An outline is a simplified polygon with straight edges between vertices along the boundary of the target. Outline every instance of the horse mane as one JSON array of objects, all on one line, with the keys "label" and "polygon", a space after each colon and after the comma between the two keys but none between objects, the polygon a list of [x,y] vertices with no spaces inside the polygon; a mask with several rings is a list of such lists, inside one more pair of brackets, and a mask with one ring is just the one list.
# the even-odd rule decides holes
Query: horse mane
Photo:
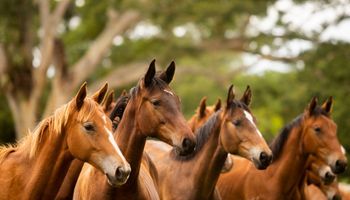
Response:
[{"label": "horse mane", "polygon": [[[273,155],[273,159],[276,160],[280,157],[283,147],[288,139],[290,134],[291,133],[293,128],[301,124],[304,116],[304,114],[302,114],[297,117],[291,122],[282,128],[281,132],[280,133],[269,145],[269,146],[272,151]],[[329,117],[328,113],[325,112],[322,108],[318,106],[318,107],[315,108],[312,113],[312,116],[316,117],[322,115]]]},{"label": "horse mane", "polygon": [[29,159],[33,158],[39,149],[42,143],[42,139],[45,135],[44,134],[49,131],[49,137],[61,135],[69,121],[70,115],[75,112],[78,112],[77,118],[79,122],[85,121],[96,113],[96,109],[97,103],[91,99],[88,100],[84,100],[84,105],[81,110],[77,111],[74,102],[72,101],[66,104],[55,110],[54,114],[41,121],[33,131],[28,130],[28,134],[23,138],[16,144],[4,145],[0,147],[0,163],[2,163],[9,153],[16,151],[20,151],[25,152]]},{"label": "horse mane", "polygon": [[[219,118],[221,111],[222,113],[222,108],[216,112],[200,127],[198,129],[196,132],[196,148],[193,153],[190,154],[185,156],[181,156],[174,153],[172,153],[176,159],[181,160],[188,160],[194,157],[203,147],[207,142],[211,134],[214,134],[214,129],[219,128],[217,127],[221,125],[218,123],[220,118]],[[234,100],[228,107],[228,109],[232,112],[233,112],[234,108],[241,108],[249,112],[250,112],[249,107],[239,100]],[[215,131],[219,131],[221,130],[217,130]]]},{"label": "horse mane", "polygon": [[129,95],[124,95],[126,96],[122,96],[117,99],[116,104],[111,113],[109,117],[112,120],[113,124],[113,128],[116,129],[119,123],[117,123],[113,120],[117,117],[121,120],[124,113],[126,107],[129,101],[130,97]]},{"label": "horse mane", "polygon": [[211,134],[215,133],[214,132],[213,130],[218,131],[220,130],[214,130],[216,129],[221,125],[218,123],[220,118],[219,118],[221,110],[220,110],[216,112],[215,112],[202,126],[198,128],[195,135],[196,135],[196,147],[194,151],[188,155],[182,156],[183,155],[179,155],[172,150],[172,154],[176,160],[183,160],[181,161],[192,159],[203,147],[207,142]]}]

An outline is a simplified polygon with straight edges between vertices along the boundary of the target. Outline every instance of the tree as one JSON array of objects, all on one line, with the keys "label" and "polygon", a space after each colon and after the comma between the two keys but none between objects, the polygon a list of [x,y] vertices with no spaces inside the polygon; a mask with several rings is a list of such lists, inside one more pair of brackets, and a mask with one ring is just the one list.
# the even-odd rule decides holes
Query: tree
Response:
[{"label": "tree", "polygon": [[[110,81],[114,87],[129,83],[138,79],[143,71],[145,60],[149,60],[153,57],[167,58],[167,63],[169,57],[182,56],[190,51],[192,55],[203,50],[211,52],[217,43],[226,42],[221,39],[227,28],[234,28],[246,25],[249,15],[263,13],[270,1],[249,1],[245,2],[237,1],[230,2],[221,0],[220,4],[209,1],[192,2],[144,1],[121,1],[63,0],[58,1],[40,0],[35,1],[25,0],[15,0],[11,1],[3,1],[0,10],[1,15],[0,22],[0,86],[5,96],[13,116],[17,137],[20,138],[44,116],[48,115],[56,108],[67,101],[77,87],[85,80],[90,80],[98,84],[105,80]],[[161,29],[161,34],[156,37],[142,38],[138,40],[132,39],[130,33],[137,23],[142,21],[153,24]],[[176,37],[172,33],[174,27],[193,23],[205,42],[194,45],[192,41],[194,35],[182,38]],[[243,32],[228,44],[229,48],[241,49],[244,45]],[[117,36],[122,37],[125,41],[123,45],[112,48],[112,41]],[[109,69],[101,69],[101,62],[105,59],[111,60],[113,66]],[[81,19],[82,23],[77,27],[70,27],[70,22]],[[201,72],[198,67],[193,67],[194,72]],[[204,31],[210,34],[205,37]],[[135,53],[135,48],[141,50]],[[52,77],[46,76],[49,72]],[[157,55],[162,52],[161,56]]]},{"label": "tree", "polygon": [[[1,30],[6,29],[5,33],[2,31],[4,38],[0,43],[0,64],[1,88],[5,95],[12,113],[14,120],[17,136],[19,138],[26,134],[28,128],[32,129],[40,117],[41,112],[40,104],[43,99],[44,93],[48,83],[47,73],[51,64],[54,64],[56,74],[52,79],[51,90],[48,96],[48,102],[44,111],[44,115],[46,115],[59,106],[67,101],[77,87],[96,69],[111,45],[113,39],[117,34],[121,34],[131,27],[140,19],[139,13],[132,10],[127,10],[123,12],[119,12],[108,8],[106,22],[103,28],[99,33],[81,58],[76,61],[70,68],[65,61],[65,52],[62,44],[59,39],[58,26],[65,21],[64,16],[67,10],[73,3],[68,0],[63,0],[50,5],[50,1],[42,0],[35,2],[24,0],[17,0],[15,1],[5,1],[1,7],[4,19],[1,22]],[[32,50],[37,46],[40,50],[40,64],[37,66],[33,66],[33,59]],[[41,36],[37,37],[35,33],[38,29]]]}]

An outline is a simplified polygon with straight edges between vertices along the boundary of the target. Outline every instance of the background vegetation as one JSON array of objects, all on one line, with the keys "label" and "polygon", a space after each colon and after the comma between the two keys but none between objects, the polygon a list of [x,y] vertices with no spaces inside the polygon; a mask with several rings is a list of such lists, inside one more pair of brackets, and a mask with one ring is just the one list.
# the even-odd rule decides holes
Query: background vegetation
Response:
[{"label": "background vegetation", "polygon": [[[172,86],[182,100],[183,111],[188,118],[193,114],[202,97],[207,95],[209,104],[215,102],[218,97],[225,99],[227,87],[232,83],[237,86],[236,91],[241,94],[248,83],[254,91],[252,109],[259,122],[259,127],[267,140],[273,138],[283,126],[303,111],[312,96],[317,95],[322,101],[331,94],[335,100],[333,116],[338,126],[338,135],[346,150],[350,153],[350,106],[349,102],[350,88],[350,44],[350,31],[343,26],[349,25],[350,7],[350,0],[258,0],[220,0],[216,1],[206,0],[171,1],[167,0],[99,0],[58,0],[54,1],[38,0],[0,0],[0,143],[13,142],[24,135],[26,130],[34,127],[36,123],[70,98],[83,81],[87,80],[90,91],[94,90],[107,80],[119,96],[123,88],[129,89],[140,78],[153,58],[157,59],[158,68],[165,68],[172,60],[176,60],[177,70]],[[349,169],[344,177],[349,177]]]}]

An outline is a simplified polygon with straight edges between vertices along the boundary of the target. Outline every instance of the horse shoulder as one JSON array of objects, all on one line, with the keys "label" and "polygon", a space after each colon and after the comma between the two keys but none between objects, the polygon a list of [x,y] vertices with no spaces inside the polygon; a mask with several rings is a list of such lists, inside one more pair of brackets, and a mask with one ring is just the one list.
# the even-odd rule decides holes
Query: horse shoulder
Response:
[{"label": "horse shoulder", "polygon": [[26,157],[22,155],[20,151],[12,150],[6,153],[8,154],[3,159],[0,165],[0,199],[18,199],[23,191],[25,187],[28,177],[22,176],[23,172],[27,172],[30,173],[31,167],[28,162]]}]

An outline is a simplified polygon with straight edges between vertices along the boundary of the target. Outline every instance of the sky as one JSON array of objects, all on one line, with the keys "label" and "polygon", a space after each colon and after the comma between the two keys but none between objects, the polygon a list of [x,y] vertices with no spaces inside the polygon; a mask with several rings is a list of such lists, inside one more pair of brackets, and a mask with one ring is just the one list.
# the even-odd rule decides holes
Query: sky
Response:
[{"label": "sky", "polygon": [[[332,24],[340,14],[350,16],[350,2],[347,0],[333,0],[331,4],[326,7],[322,7],[318,2],[310,1],[300,5],[296,5],[292,0],[280,0],[268,8],[266,17],[260,18],[253,16],[250,21],[249,31],[253,34],[260,32],[276,35],[275,44],[282,43],[278,37],[282,35],[287,31],[283,27],[276,25],[280,13],[284,13],[281,19],[284,24],[288,24],[288,29],[302,33],[308,36],[321,32],[323,23]],[[254,63],[252,67],[249,68],[248,73],[253,74],[262,74],[267,71],[271,71],[287,72],[291,70],[291,66],[285,63],[262,59],[255,55],[247,54],[243,55],[244,65],[250,65]],[[313,47],[312,43],[308,41],[299,39],[295,39],[283,44],[282,47],[274,51],[271,50],[269,46],[263,46],[261,50],[262,53],[271,54],[276,56],[289,57],[296,56],[304,51]],[[338,24],[330,26],[323,31],[319,38],[320,41],[346,42],[350,42],[350,18],[343,20]],[[297,63],[297,68],[303,68],[303,63]]]}]

